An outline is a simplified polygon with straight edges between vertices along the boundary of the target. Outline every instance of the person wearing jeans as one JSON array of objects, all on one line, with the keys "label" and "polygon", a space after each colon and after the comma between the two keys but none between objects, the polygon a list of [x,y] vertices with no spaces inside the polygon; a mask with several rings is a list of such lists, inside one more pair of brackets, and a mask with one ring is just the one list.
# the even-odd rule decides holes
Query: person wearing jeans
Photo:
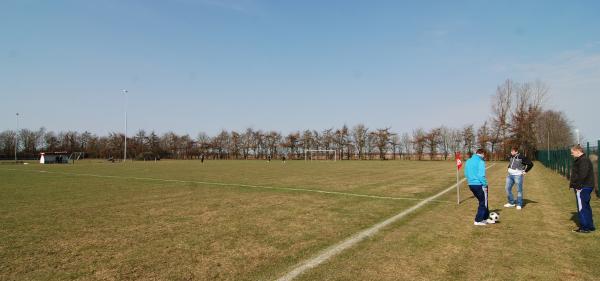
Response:
[{"label": "person wearing jeans", "polygon": [[593,219],[592,210],[590,204],[591,194],[595,184],[593,165],[589,158],[586,157],[581,146],[577,145],[571,148],[571,154],[575,159],[572,166],[570,182],[570,188],[574,189],[578,209],[579,227],[572,232],[584,233],[588,233],[595,230]]},{"label": "person wearing jeans", "polygon": [[[533,163],[526,157],[521,155],[518,151],[518,147],[513,147],[511,150],[511,156],[509,159],[508,174],[506,180],[506,184],[505,188],[507,196],[507,203],[503,206],[508,208],[515,207],[519,210],[521,210],[523,203],[523,182],[525,174],[530,171],[533,167]],[[515,184],[517,185],[517,198],[516,203],[512,191],[512,189]]]},{"label": "person wearing jeans", "polygon": [[[505,204],[505,207],[513,207],[517,206],[518,210],[523,204],[523,181],[524,175],[516,175],[508,174],[506,180],[506,184],[505,188],[507,196],[507,204]],[[515,201],[512,189],[515,184],[517,188],[517,200]]]},{"label": "person wearing jeans", "polygon": [[474,225],[481,226],[495,223],[494,220],[489,219],[488,198],[488,181],[487,183],[484,155],[485,151],[482,149],[478,149],[475,155],[474,155],[466,162],[465,169],[465,176],[467,179],[470,190],[478,200],[478,206],[474,222]]}]

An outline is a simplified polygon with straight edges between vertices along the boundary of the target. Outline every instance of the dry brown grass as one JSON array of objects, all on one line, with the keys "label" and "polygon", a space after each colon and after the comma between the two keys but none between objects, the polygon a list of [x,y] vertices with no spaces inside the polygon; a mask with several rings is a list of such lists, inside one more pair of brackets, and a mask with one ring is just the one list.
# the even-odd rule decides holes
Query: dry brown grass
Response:
[{"label": "dry brown grass", "polygon": [[454,179],[452,171],[431,177],[427,169],[444,169],[452,165],[445,162],[362,162],[314,163],[310,166],[302,162],[275,163],[232,161],[210,162],[203,165],[190,161],[157,163],[110,164],[90,162],[73,166],[49,166],[31,165],[18,167],[19,171],[0,169],[0,223],[0,280],[63,280],[68,279],[135,280],[265,280],[274,278],[291,266],[322,249],[415,203],[411,201],[386,200],[306,192],[185,183],[149,181],[124,178],[109,178],[33,172],[40,169],[55,172],[209,181],[309,188],[380,195],[425,196],[451,184]]},{"label": "dry brown grass", "polygon": [[[489,176],[491,180],[490,203],[491,209],[500,213],[502,220],[499,224],[482,227],[476,227],[472,225],[476,203],[473,197],[459,206],[434,205],[393,226],[372,239],[341,255],[328,263],[302,276],[300,280],[597,280],[600,270],[595,265],[600,249],[600,241],[597,233],[587,235],[575,234],[569,231],[576,226],[571,219],[575,208],[574,197],[568,187],[566,180],[539,165],[527,176],[525,184],[525,199],[529,201],[522,211],[501,207],[505,202],[504,181],[505,173],[503,164],[493,168]],[[594,199],[593,208],[600,210],[598,202]]]}]

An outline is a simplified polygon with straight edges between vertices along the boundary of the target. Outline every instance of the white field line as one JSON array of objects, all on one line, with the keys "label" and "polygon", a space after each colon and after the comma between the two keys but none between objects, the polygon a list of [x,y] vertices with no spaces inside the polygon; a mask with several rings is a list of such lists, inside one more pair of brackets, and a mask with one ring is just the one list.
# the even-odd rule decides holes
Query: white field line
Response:
[{"label": "white field line", "polygon": [[[203,185],[207,185],[231,187],[238,187],[262,189],[279,190],[316,193],[366,198],[392,200],[419,201],[425,200],[420,198],[400,197],[395,197],[371,195],[322,190],[301,188],[281,187],[267,186],[231,183],[197,181],[183,180],[166,179],[143,177],[131,177],[121,176],[103,175],[84,173],[57,172],[41,170],[31,170],[9,169],[3,169],[3,170],[27,172],[42,173],[54,174],[74,176],[81,176],[102,178],[121,179],[167,182],[176,183],[190,183]],[[449,201],[437,200],[431,200],[429,201],[444,203],[453,203]]]},{"label": "white field line", "polygon": [[[463,183],[467,178],[463,178],[461,181],[428,198],[423,200],[417,204],[406,210],[385,220],[374,225],[369,228],[359,232],[344,240],[336,244],[325,249],[315,256],[298,264],[290,271],[282,277],[276,280],[279,281],[290,281],[307,271],[317,266],[338,254],[360,242],[366,238],[375,234],[385,227],[397,221],[439,197],[450,191],[455,189],[457,185]],[[496,165],[495,163],[485,168],[488,169]]]}]

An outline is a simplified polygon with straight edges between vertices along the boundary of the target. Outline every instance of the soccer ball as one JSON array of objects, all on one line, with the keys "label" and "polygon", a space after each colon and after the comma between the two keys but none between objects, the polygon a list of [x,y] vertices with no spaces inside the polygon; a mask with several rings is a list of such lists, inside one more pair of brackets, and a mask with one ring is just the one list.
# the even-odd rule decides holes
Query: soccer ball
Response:
[{"label": "soccer ball", "polygon": [[498,213],[494,212],[492,212],[491,214],[490,212],[489,218],[497,222],[498,220],[499,222],[500,217]]}]

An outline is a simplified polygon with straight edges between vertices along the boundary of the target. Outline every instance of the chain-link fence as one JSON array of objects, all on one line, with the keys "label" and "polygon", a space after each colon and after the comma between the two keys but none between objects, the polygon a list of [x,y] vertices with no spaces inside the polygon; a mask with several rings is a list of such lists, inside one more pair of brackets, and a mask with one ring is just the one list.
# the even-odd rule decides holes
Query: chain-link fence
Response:
[{"label": "chain-link fence", "polygon": [[[571,175],[571,169],[573,162],[573,158],[570,152],[570,148],[562,148],[564,149],[542,150],[537,151],[537,159],[545,166],[555,171],[569,179]],[[600,198],[600,190],[598,187],[598,179],[600,176],[600,170],[598,170],[598,164],[600,141],[599,139],[597,146],[594,146],[588,142],[584,147],[586,154],[590,159],[594,165],[595,177],[596,177],[595,184],[596,182],[595,191]]]}]

